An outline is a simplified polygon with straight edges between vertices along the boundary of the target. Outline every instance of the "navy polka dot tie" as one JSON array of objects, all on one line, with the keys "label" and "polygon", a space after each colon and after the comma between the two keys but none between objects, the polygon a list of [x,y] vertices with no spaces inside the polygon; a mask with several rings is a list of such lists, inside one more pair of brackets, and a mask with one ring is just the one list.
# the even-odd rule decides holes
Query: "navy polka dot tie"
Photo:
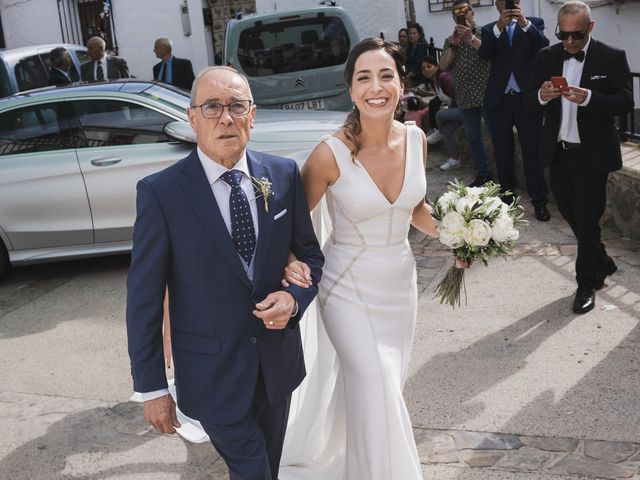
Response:
[{"label": "navy polka dot tie", "polygon": [[231,186],[231,192],[229,200],[231,223],[231,233],[234,244],[238,252],[247,265],[250,265],[254,252],[256,244],[256,239],[254,226],[248,199],[240,184],[243,174],[240,170],[230,170],[220,176],[221,179]]}]

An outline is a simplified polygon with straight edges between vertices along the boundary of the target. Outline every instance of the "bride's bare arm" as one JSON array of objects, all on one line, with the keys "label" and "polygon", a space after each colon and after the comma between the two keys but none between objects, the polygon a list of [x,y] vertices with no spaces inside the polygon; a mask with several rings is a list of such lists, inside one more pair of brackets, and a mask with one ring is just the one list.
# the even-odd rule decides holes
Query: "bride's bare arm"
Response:
[{"label": "bride's bare arm", "polygon": [[432,210],[430,206],[424,202],[423,202],[414,208],[411,221],[412,225],[428,235],[432,237],[438,237],[439,233],[437,229],[438,223],[432,216]]},{"label": "bride's bare arm", "polygon": [[327,188],[335,183],[339,176],[339,170],[335,159],[330,147],[324,142],[320,142],[314,149],[302,169],[301,176],[308,204],[310,210],[314,209],[326,192]]},{"label": "bride's bare arm", "polygon": [[[301,173],[304,190],[310,210],[313,210],[319,202],[329,186],[336,182],[339,176],[339,170],[332,152],[329,146],[324,142],[320,142],[315,148],[304,165]],[[293,252],[289,252],[289,264],[285,267],[282,285],[286,287],[291,283],[303,288],[308,288],[311,284],[310,268],[303,262],[298,261]]]}]

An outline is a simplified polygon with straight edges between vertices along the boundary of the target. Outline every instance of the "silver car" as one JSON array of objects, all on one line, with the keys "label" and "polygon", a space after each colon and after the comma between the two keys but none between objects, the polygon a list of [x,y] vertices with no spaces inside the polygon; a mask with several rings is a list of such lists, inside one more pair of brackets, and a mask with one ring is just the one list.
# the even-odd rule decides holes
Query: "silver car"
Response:
[{"label": "silver car", "polygon": [[[132,228],[135,218],[135,187],[138,180],[186,156],[193,148],[194,135],[187,120],[188,96],[181,90],[162,84],[130,80],[117,82],[44,89],[0,100],[0,277],[10,264],[15,265],[127,252],[131,247]],[[345,112],[293,112],[259,109],[249,148],[295,158],[301,165],[321,137],[337,130],[345,119]]]}]

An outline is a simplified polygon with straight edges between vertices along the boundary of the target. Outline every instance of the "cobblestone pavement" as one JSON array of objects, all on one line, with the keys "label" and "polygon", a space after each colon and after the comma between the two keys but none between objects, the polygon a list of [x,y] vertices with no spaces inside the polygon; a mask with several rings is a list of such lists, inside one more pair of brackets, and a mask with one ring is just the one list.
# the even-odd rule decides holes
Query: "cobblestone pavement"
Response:
[{"label": "cobblestone pavement", "polygon": [[[536,436],[470,431],[414,428],[422,465],[470,468],[486,474],[498,471],[510,472],[508,478],[529,478],[528,474],[536,473],[575,479],[597,478],[602,479],[640,479],[640,442],[607,441],[572,438]],[[430,295],[436,279],[443,274],[444,268],[451,263],[450,251],[434,239],[430,239],[417,231],[412,231],[410,237],[417,265],[419,295]],[[576,245],[567,226],[561,222],[556,227],[569,236],[566,243],[537,240],[535,236],[525,236],[508,255],[513,258],[528,256],[538,257],[572,272],[576,251]],[[619,233],[610,228],[604,228],[603,233],[609,254],[635,267],[640,266],[640,242],[620,237]],[[434,165],[428,169],[429,188],[428,197],[432,200],[445,190],[447,182],[455,176],[459,178],[473,178],[473,172],[467,168],[445,175],[436,168],[444,159],[442,152],[436,149],[429,155]],[[635,312],[640,311],[640,296],[609,281],[601,293],[618,296],[627,295],[627,302]],[[552,215],[559,219],[559,214],[551,204]],[[520,202],[527,209],[526,200]],[[476,478],[485,478],[482,473]]]}]

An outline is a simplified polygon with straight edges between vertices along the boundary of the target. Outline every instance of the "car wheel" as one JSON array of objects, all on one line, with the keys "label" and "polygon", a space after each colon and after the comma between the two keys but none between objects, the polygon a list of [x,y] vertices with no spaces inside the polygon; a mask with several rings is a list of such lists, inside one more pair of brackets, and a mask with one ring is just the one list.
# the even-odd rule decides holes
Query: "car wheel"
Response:
[{"label": "car wheel", "polygon": [[7,272],[10,266],[9,261],[8,254],[6,249],[1,240],[0,242],[0,280],[2,279]]}]

